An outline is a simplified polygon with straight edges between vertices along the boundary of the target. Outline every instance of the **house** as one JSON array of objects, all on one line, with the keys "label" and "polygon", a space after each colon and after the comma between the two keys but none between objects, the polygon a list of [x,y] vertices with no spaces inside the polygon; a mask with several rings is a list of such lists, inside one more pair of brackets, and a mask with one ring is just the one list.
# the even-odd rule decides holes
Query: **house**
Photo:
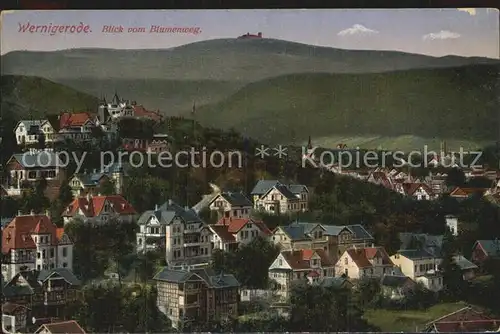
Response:
[{"label": "house", "polygon": [[342,290],[345,289],[349,290],[353,288],[353,283],[346,278],[344,277],[323,277],[318,279],[311,282],[309,283],[314,286],[318,286],[328,288],[333,288],[338,290]]},{"label": "house", "polygon": [[55,137],[55,133],[54,129],[52,125],[48,120],[44,119],[45,120],[22,120],[18,122],[14,129],[16,140],[18,145],[31,145],[39,143],[39,137],[43,136],[45,143],[50,143],[54,141]]},{"label": "house", "polygon": [[417,287],[417,283],[410,278],[406,276],[402,275],[394,275],[383,275],[380,282],[382,293],[385,297],[391,300],[395,301],[399,301],[407,298],[410,293]]},{"label": "house", "polygon": [[458,236],[459,229],[458,228],[459,226],[458,219],[456,216],[452,215],[447,215],[445,216],[446,224],[447,228],[450,230],[453,235],[454,236]]},{"label": "house", "polygon": [[[273,233],[267,228],[264,222],[249,218],[222,218],[215,224],[210,227],[215,227],[215,231],[221,231],[223,227],[231,234],[236,242],[241,245],[250,243],[258,237],[266,239]],[[217,234],[215,233],[213,241],[214,248],[219,248],[215,246],[221,245],[223,239]]]},{"label": "house", "polygon": [[462,272],[463,276],[463,279],[467,281],[471,280],[475,278],[476,271],[479,267],[473,263],[465,258],[465,257],[461,255],[457,255],[452,258],[452,259],[454,263],[455,264],[459,267]]},{"label": "house", "polygon": [[312,223],[294,222],[287,226],[280,226],[274,230],[271,239],[274,243],[280,246],[283,250],[290,249],[298,250],[301,249],[316,249],[320,248],[327,251],[332,261],[336,262],[342,253],[347,249],[355,246],[360,247],[365,247],[372,244],[374,240],[372,236],[359,224],[353,225],[341,226]]},{"label": "house", "polygon": [[162,117],[159,111],[151,111],[147,110],[141,105],[139,105],[134,101],[125,100],[120,98],[116,92],[109,104],[104,97],[100,102],[99,107],[99,117],[101,122],[107,124],[120,119],[121,118],[129,118],[150,119],[156,122],[162,121]]},{"label": "house", "polygon": [[335,268],[336,276],[344,276],[353,279],[360,279],[366,277],[381,277],[386,274],[392,274],[394,270],[394,264],[389,257],[389,256],[383,247],[354,247],[346,250],[335,264]]},{"label": "house", "polygon": [[470,197],[475,195],[477,196],[481,196],[485,193],[487,189],[483,188],[475,188],[455,187],[457,188],[453,189],[449,195],[450,197],[455,198],[459,200],[462,200]]},{"label": "house", "polygon": [[[289,196],[291,200],[290,204],[298,204],[298,206],[289,210],[294,211],[308,211],[309,191],[305,185],[293,184],[286,184],[282,183],[277,180],[259,180],[256,184],[251,192],[252,200],[253,198],[254,208],[258,209],[260,206],[264,205],[264,209],[270,205],[266,206],[267,202],[272,200],[273,196],[271,195]],[[268,194],[274,187],[278,187],[279,192],[273,191],[273,194]],[[268,195],[267,201],[261,201],[266,194]],[[290,193],[300,200],[297,203]],[[288,209],[288,205],[286,205],[287,211]],[[286,211],[282,210],[282,213]],[[280,193],[281,190],[283,194]]]},{"label": "house", "polygon": [[152,139],[149,143],[147,147],[147,152],[150,153],[159,153],[170,150],[172,140],[170,136],[166,134],[154,134]]},{"label": "house", "polygon": [[87,334],[75,320],[70,320],[66,321],[54,322],[50,323],[41,325],[35,332],[35,334],[53,334],[60,333],[83,334]]},{"label": "house", "polygon": [[49,270],[34,270],[22,271],[18,273],[3,286],[3,295],[7,302],[21,304],[31,309],[31,314],[33,317],[58,316],[68,303],[81,297],[81,293],[80,289],[81,283],[70,270],[63,268],[58,268]]},{"label": "house", "polygon": [[139,219],[138,222],[140,229],[137,235],[137,250],[141,251],[165,248],[166,260],[169,265],[187,264],[208,263],[210,259],[212,250],[211,242],[212,238],[212,233],[208,227],[192,209],[182,207],[173,201],[169,200],[161,206],[149,211],[144,212]]},{"label": "house", "polygon": [[2,304],[2,328],[6,330],[11,333],[24,332],[27,326],[28,308],[23,305],[6,302]]},{"label": "house", "polygon": [[125,222],[132,222],[135,220],[137,213],[133,207],[122,195],[94,196],[88,193],[86,197],[76,197],[66,208],[62,215],[65,224],[76,218],[83,220],[86,223],[91,223],[100,224],[114,219]]},{"label": "house", "polygon": [[106,166],[101,170],[94,169],[92,173],[87,173],[86,169],[83,173],[74,174],[68,182],[74,197],[83,196],[89,193],[93,195],[98,195],[98,188],[107,181],[112,182],[115,188],[115,194],[121,194],[123,190],[124,179],[127,175],[131,165],[127,164],[116,163],[109,166]]},{"label": "house", "polygon": [[486,315],[481,310],[468,306],[444,316],[426,324],[424,332],[431,333],[456,333],[479,332],[498,332],[500,329],[500,319],[492,319]]},{"label": "house", "polygon": [[430,200],[436,198],[434,191],[428,185],[424,183],[403,183],[401,189],[400,193],[405,196],[411,197],[417,200]]},{"label": "house", "polygon": [[303,212],[308,210],[308,196],[309,196],[307,187],[303,185],[290,185],[276,184],[259,197],[254,204],[257,210],[275,214],[284,214],[296,212]]},{"label": "house", "polygon": [[274,293],[275,292],[271,290],[255,289],[240,289],[240,302],[247,302],[265,299],[272,298]]},{"label": "house", "polygon": [[2,231],[2,274],[7,280],[12,278],[19,272],[25,270],[47,270],[57,268],[66,268],[72,271],[73,263],[73,243],[65,233],[63,228],[57,228],[51,221],[47,215],[36,215],[32,213],[28,215],[19,215],[12,220]]},{"label": "house", "polygon": [[208,201],[207,206],[211,211],[215,211],[219,213],[221,218],[249,218],[252,208],[252,203],[246,196],[241,193],[237,192],[222,192],[217,194],[212,198]]},{"label": "house", "polygon": [[81,112],[75,113],[63,112],[59,117],[59,131],[57,137],[57,141],[72,141],[81,142],[88,141],[92,140],[97,126],[92,115],[87,112]]},{"label": "house", "polygon": [[424,249],[403,249],[398,251],[395,255],[391,256],[391,259],[394,264],[399,267],[402,273],[407,276],[418,282],[422,282],[426,288],[432,291],[440,291],[443,287],[443,278],[439,271],[439,267],[441,263],[442,259]]},{"label": "house", "polygon": [[229,229],[227,225],[209,225],[209,228],[212,233],[212,248],[221,250],[226,252],[233,251],[237,249],[239,245],[233,233],[229,232]]},{"label": "house", "polygon": [[269,277],[276,282],[278,291],[277,295],[284,301],[288,300],[292,282],[298,280],[306,280],[310,283],[316,282],[324,277],[335,277],[334,264],[323,249],[318,249],[313,250],[307,249],[304,250],[289,250],[281,251],[269,268]]},{"label": "house", "polygon": [[221,320],[236,317],[238,316],[238,291],[240,284],[233,275],[221,273],[216,273],[212,270],[207,268],[201,269],[192,269],[188,266],[183,270],[175,270],[165,267],[153,277],[157,285],[157,305],[160,311],[166,315],[171,321],[174,328],[182,329],[190,322],[194,320],[209,321],[216,319]]},{"label": "house", "polygon": [[437,258],[442,258],[442,253],[443,235],[433,235],[422,233],[404,233],[399,233],[400,246],[400,250],[407,250],[422,249],[429,253]]},{"label": "house", "polygon": [[5,166],[7,173],[7,183],[5,189],[9,196],[21,196],[23,187],[34,185],[36,181],[43,177],[47,180],[47,188],[45,194],[50,199],[54,199],[57,197],[59,188],[61,181],[65,178],[64,165],[62,161],[57,154],[50,150],[31,150],[27,152],[13,155],[8,161]]},{"label": "house", "polygon": [[488,259],[495,259],[500,258],[500,240],[496,239],[494,240],[477,240],[473,246],[472,257],[472,261],[477,264],[482,264]]}]

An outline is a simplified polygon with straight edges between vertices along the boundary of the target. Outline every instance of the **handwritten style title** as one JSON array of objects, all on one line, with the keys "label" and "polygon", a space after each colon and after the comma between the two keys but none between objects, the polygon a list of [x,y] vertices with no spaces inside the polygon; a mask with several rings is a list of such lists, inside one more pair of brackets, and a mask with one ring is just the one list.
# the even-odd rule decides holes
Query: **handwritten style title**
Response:
[{"label": "handwritten style title", "polygon": [[[25,33],[30,33],[47,34],[52,36],[58,34],[85,34],[93,32],[89,25],[82,22],[75,25],[60,25],[51,23],[44,25],[34,25],[29,22],[24,24],[18,23],[19,27],[18,32]],[[120,25],[115,26],[111,25],[104,25],[101,31],[103,33],[111,33],[115,34],[120,33],[164,33],[187,34],[199,35],[202,31],[200,27],[176,27],[152,25],[148,28],[144,27],[124,27]]]},{"label": "handwritten style title", "polygon": [[37,33],[48,34],[52,36],[56,34],[64,34],[68,33],[72,34],[77,33],[77,34],[84,33],[86,34],[92,32],[90,26],[81,22],[77,25],[59,25],[50,23],[46,25],[33,25],[28,22],[24,24],[19,23],[19,28],[18,32],[27,33],[25,32],[32,33]]}]

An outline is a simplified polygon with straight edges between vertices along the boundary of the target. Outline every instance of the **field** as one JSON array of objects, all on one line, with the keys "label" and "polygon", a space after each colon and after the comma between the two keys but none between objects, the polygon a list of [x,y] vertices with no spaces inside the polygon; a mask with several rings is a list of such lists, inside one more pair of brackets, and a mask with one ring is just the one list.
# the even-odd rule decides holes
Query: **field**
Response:
[{"label": "field", "polygon": [[401,311],[395,311],[382,309],[370,310],[365,311],[365,319],[374,325],[378,327],[384,332],[416,332],[424,330],[424,325],[438,318],[467,306],[465,303],[443,303],[434,306],[426,310],[420,311],[413,310]]}]

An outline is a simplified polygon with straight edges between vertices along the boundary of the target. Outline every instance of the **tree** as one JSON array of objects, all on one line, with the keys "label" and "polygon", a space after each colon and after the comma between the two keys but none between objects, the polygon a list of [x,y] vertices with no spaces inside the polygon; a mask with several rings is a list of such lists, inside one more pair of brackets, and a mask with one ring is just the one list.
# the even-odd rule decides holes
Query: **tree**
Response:
[{"label": "tree", "polygon": [[448,171],[447,176],[445,182],[447,186],[456,187],[460,187],[465,185],[466,181],[465,173],[461,170],[457,168],[453,168]]},{"label": "tree", "polygon": [[457,248],[456,240],[450,231],[447,231],[443,237],[442,256],[443,259],[440,265],[440,268],[443,273],[443,280],[446,296],[454,300],[460,300],[464,295],[466,291],[466,283],[463,279],[462,271],[454,261],[454,256],[458,255],[458,246]]},{"label": "tree", "polygon": [[108,178],[105,178],[103,182],[99,185],[98,190],[98,192],[102,195],[107,196],[112,195],[116,193],[116,190],[114,182]]},{"label": "tree", "polygon": [[62,207],[66,206],[73,201],[74,196],[71,187],[69,186],[69,182],[66,178],[62,183],[59,189],[58,199]]},{"label": "tree", "polygon": [[375,297],[381,293],[381,288],[379,279],[369,278],[364,278],[359,281],[358,285],[358,289],[356,291],[356,295],[357,301],[360,306],[364,308],[372,304],[375,299]]}]

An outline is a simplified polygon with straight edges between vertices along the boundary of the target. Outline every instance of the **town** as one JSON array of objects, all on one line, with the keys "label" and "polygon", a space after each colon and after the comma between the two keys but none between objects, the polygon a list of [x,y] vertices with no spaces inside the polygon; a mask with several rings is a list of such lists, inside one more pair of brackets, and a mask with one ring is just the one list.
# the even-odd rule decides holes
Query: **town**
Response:
[{"label": "town", "polygon": [[[440,157],[421,157],[429,166],[418,168],[383,166],[375,168],[349,167],[339,170],[301,166],[300,156],[256,158],[255,151],[262,143],[234,132],[202,127],[196,120],[195,106],[191,118],[164,116],[116,93],[109,102],[104,96],[94,110],[61,110],[57,116],[13,120],[2,122],[2,164],[1,210],[2,238],[2,324],[8,333],[165,332],[177,331],[268,332],[406,331],[415,332],[500,332],[500,174],[496,152],[484,150],[480,168],[443,164],[453,158],[442,141]],[[221,167],[185,168],[134,167],[125,163],[102,166],[100,151],[137,151],[151,156],[200,146],[223,152],[241,151],[245,157],[242,168]],[[59,151],[88,153],[82,168],[76,172],[76,163],[63,164],[57,159]],[[313,141],[309,137],[308,149],[312,155]],[[336,149],[349,150],[342,143]]]}]

